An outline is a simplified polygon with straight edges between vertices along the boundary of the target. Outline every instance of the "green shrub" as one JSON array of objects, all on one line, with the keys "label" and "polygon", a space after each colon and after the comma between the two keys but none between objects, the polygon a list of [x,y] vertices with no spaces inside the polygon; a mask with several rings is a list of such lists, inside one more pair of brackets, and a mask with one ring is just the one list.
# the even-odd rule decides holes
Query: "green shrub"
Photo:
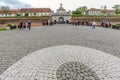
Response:
[{"label": "green shrub", "polygon": [[116,26],[120,26],[120,24],[116,24]]},{"label": "green shrub", "polygon": [[85,15],[77,14],[72,14],[73,17],[78,17],[83,16]]},{"label": "green shrub", "polygon": [[0,28],[0,31],[2,31],[6,30],[6,28]]},{"label": "green shrub", "polygon": [[11,24],[7,24],[7,26],[11,27],[13,25]]},{"label": "green shrub", "polygon": [[25,17],[28,17],[29,15],[29,13],[27,11],[25,14]]}]

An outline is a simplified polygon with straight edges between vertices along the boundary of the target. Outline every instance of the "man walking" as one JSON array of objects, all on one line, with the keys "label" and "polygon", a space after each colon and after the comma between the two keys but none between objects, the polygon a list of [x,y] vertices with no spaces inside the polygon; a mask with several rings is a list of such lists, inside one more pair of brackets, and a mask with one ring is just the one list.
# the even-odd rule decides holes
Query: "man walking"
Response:
[{"label": "man walking", "polygon": [[18,27],[21,31],[21,29],[23,24],[21,20],[20,21]]},{"label": "man walking", "polygon": [[28,28],[30,31],[31,27],[31,21],[29,19],[28,24]]},{"label": "man walking", "polygon": [[95,29],[96,25],[96,22],[94,20],[92,23],[92,29]]}]

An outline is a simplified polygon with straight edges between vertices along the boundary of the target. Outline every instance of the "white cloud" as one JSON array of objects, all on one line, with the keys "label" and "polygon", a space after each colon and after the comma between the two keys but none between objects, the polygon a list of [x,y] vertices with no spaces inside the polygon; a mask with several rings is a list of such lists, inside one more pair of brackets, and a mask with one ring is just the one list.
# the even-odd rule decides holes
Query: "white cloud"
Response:
[{"label": "white cloud", "polygon": [[28,4],[24,2],[23,2],[20,0],[0,0],[0,5],[3,6],[9,6],[11,8],[19,8],[26,7],[30,7],[32,6]]},{"label": "white cloud", "polygon": [[[120,0],[17,0],[15,1],[20,1],[25,3],[29,5],[30,6],[31,5],[33,7],[49,7],[54,10],[58,9],[60,3],[63,3],[63,7],[68,10],[73,10],[81,6],[88,6],[88,8],[94,7],[97,8],[101,8],[102,5],[106,5],[108,7],[106,8],[111,8],[112,7],[116,4],[119,4],[120,2]],[[13,1],[11,0],[5,0],[8,1]],[[20,5],[24,7],[26,6]],[[16,7],[18,7],[17,4]]]}]

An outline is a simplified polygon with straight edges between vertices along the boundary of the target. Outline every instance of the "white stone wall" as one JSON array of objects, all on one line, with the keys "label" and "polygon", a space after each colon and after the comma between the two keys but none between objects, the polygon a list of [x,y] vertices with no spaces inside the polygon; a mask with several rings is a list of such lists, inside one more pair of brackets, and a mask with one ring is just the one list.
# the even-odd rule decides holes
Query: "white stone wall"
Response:
[{"label": "white stone wall", "polygon": [[88,11],[88,15],[100,15],[101,13],[101,11]]},{"label": "white stone wall", "polygon": [[0,14],[0,17],[5,17],[5,14]]},{"label": "white stone wall", "polygon": [[[37,12],[36,11],[36,15],[34,15],[35,13],[29,13],[29,17],[30,16],[49,16],[53,13],[49,12]],[[25,13],[22,13],[22,16],[25,16]]]},{"label": "white stone wall", "polygon": [[25,16],[25,14],[23,13],[20,14],[23,16]]},{"label": "white stone wall", "polygon": [[111,14],[109,15],[114,14],[115,14],[115,12],[109,12],[106,14]]},{"label": "white stone wall", "polygon": [[[88,11],[88,15],[99,15],[103,13],[100,11]],[[115,14],[115,12],[108,12],[105,14]]]},{"label": "white stone wall", "polygon": [[2,14],[0,14],[0,17],[2,17]]},{"label": "white stone wall", "polygon": [[16,16],[16,14],[12,14],[9,16]]},{"label": "white stone wall", "polygon": [[4,14],[0,14],[0,17],[10,17],[8,16],[13,17],[17,15],[15,14],[6,14],[8,15]]}]

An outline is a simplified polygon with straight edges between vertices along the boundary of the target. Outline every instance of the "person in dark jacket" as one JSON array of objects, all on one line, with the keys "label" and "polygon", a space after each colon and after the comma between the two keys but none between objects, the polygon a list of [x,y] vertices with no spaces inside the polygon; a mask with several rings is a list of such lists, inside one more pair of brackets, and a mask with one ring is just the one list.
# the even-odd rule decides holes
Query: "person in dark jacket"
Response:
[{"label": "person in dark jacket", "polygon": [[20,29],[21,29],[23,24],[21,20],[20,21],[18,27]]},{"label": "person in dark jacket", "polygon": [[27,28],[26,27],[26,22],[24,20],[23,25],[23,29]]},{"label": "person in dark jacket", "polygon": [[28,26],[27,24],[29,31],[31,28],[31,21],[29,19],[28,24]]}]

